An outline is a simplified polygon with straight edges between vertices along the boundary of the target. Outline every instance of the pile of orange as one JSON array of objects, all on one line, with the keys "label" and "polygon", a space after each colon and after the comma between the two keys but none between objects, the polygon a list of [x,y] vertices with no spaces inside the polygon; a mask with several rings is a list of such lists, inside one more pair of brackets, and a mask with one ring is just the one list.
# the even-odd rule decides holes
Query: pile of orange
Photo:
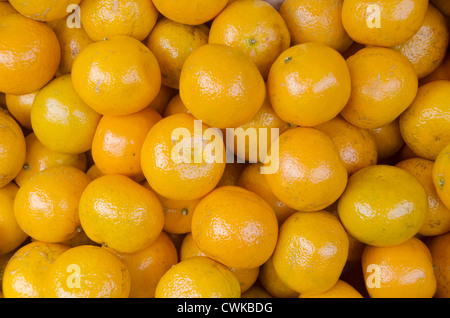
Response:
[{"label": "pile of orange", "polygon": [[[0,291],[3,298],[111,297],[116,298],[450,298],[450,1],[430,0],[87,0],[50,1],[0,0]],[[229,146],[230,140],[247,142]],[[242,140],[238,131],[247,133]]]}]

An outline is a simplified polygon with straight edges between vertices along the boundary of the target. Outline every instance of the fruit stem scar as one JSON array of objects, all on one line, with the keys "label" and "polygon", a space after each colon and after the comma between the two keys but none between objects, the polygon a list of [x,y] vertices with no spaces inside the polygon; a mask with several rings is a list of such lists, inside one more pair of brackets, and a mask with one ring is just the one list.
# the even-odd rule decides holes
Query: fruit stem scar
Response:
[{"label": "fruit stem scar", "polygon": [[444,177],[440,177],[439,179],[439,183],[440,187],[443,187],[444,185]]},{"label": "fruit stem scar", "polygon": [[292,56],[289,57],[288,56],[285,60],[286,65],[288,63],[292,60]]},{"label": "fruit stem scar", "polygon": [[187,208],[183,208],[181,211],[182,215],[187,215],[188,213],[188,209]]},{"label": "fruit stem scar", "polygon": [[249,41],[250,45],[254,45],[256,42],[257,41],[253,38],[252,37]]}]

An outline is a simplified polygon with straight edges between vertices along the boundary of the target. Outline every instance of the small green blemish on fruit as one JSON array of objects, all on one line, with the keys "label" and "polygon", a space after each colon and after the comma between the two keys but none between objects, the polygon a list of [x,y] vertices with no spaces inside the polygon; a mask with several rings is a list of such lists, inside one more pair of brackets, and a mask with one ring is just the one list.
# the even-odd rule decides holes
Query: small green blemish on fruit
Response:
[{"label": "small green blemish on fruit", "polygon": [[288,63],[292,60],[292,56],[288,57],[287,57],[284,62],[287,64]]},{"label": "small green blemish on fruit", "polygon": [[442,187],[444,186],[444,177],[440,177],[439,180],[439,186]]},{"label": "small green blemish on fruit", "polygon": [[251,45],[254,45],[256,42],[257,41],[253,38],[252,37],[249,41],[250,46]]},{"label": "small green blemish on fruit", "polygon": [[28,163],[26,163],[23,165],[23,169],[27,171],[31,170],[30,169],[30,167]]},{"label": "small green blemish on fruit", "polygon": [[187,208],[183,208],[181,211],[182,215],[186,216],[187,214],[188,216],[188,212],[189,212]]}]

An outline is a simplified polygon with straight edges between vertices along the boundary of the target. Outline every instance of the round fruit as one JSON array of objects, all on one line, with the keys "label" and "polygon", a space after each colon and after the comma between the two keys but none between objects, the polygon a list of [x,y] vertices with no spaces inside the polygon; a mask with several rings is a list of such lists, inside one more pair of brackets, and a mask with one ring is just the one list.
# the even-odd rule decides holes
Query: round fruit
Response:
[{"label": "round fruit", "polygon": [[141,166],[145,177],[152,189],[160,195],[173,200],[194,200],[202,197],[215,188],[223,174],[225,167],[225,147],[221,138],[210,139],[207,132],[216,133],[217,131],[198,121],[191,114],[181,113],[164,118],[154,125],[148,134],[143,144],[141,152]]},{"label": "round fruit", "polygon": [[404,113],[401,114],[399,122],[401,134],[405,142],[415,154],[426,159],[434,160],[439,153],[446,145],[450,143],[450,81],[442,81],[431,82],[420,87],[414,100]]},{"label": "round fruit", "polygon": [[292,46],[280,54],[271,67],[267,82],[269,99],[273,108],[280,118],[289,123],[301,126],[315,126],[332,119],[343,109],[349,99],[351,86],[349,69],[343,57],[335,50],[321,43],[305,43]]},{"label": "round fruit", "polygon": [[48,242],[61,242],[69,239],[73,237],[80,231],[79,204],[81,195],[91,180],[87,176],[84,172],[71,166],[56,166],[42,171],[38,173],[22,185],[17,193],[14,204],[14,210],[17,223],[32,239]]},{"label": "round fruit", "polygon": [[6,112],[0,109],[0,188],[3,187],[12,181],[20,171],[24,163],[26,155],[26,144],[24,135],[18,123]]},{"label": "round fruit", "polygon": [[116,36],[110,39],[90,44],[81,51],[75,60],[72,67],[72,77],[75,89],[81,98],[91,107],[102,115],[127,115],[143,109],[149,105],[157,95],[161,86],[161,72],[157,61],[153,53],[140,41],[130,36]]},{"label": "round fruit", "polygon": [[351,93],[350,98],[347,104],[341,112],[342,117],[353,125],[363,128],[370,129],[382,127],[392,122],[405,110],[410,106],[416,95],[418,87],[418,80],[416,72],[412,65],[406,57],[390,48],[372,47],[367,47],[360,50],[356,53],[348,58],[347,62],[351,77]]},{"label": "round fruit", "polygon": [[32,129],[31,122],[31,108],[33,103],[36,96],[39,91],[31,93],[22,95],[17,95],[5,94],[5,100],[7,109],[9,112],[16,120],[21,126],[28,129]]},{"label": "round fruit", "polygon": [[380,247],[367,245],[364,249],[362,256],[362,267],[366,288],[371,298],[432,298],[436,290],[436,279],[431,254],[427,246],[417,238],[413,237],[398,245]]},{"label": "round fruit", "polygon": [[403,44],[415,34],[421,27],[426,15],[428,4],[428,0],[377,0],[373,1],[357,0],[345,0],[342,9],[342,23],[349,36],[355,41],[366,45],[381,46],[388,47]]},{"label": "round fruit", "polygon": [[8,0],[11,4],[19,13],[28,18],[40,21],[50,21],[62,18],[68,15],[68,8],[73,6],[77,6],[82,0],[62,0],[57,1],[51,0]]},{"label": "round fruit", "polygon": [[299,211],[317,211],[325,208],[337,200],[341,195],[346,187],[348,176],[346,167],[339,154],[336,147],[330,137],[320,130],[313,128],[298,127],[287,130],[278,138],[279,150],[279,157],[273,159],[278,165],[278,171],[265,174],[266,180],[270,188],[277,198],[290,207]]},{"label": "round fruit", "polygon": [[368,129],[368,131],[375,141],[377,148],[377,154],[378,162],[391,157],[397,153],[405,145],[400,129],[398,116],[395,120],[388,124],[377,128]]},{"label": "round fruit", "polygon": [[235,275],[225,266],[205,256],[196,256],[184,260],[171,267],[161,278],[157,285],[155,293],[155,298],[240,298],[241,292],[239,282]]},{"label": "round fruit", "polygon": [[238,49],[250,58],[260,71],[264,79],[266,80],[271,66],[281,52],[289,48],[291,41],[290,34],[285,22],[280,14],[271,5],[266,2],[258,0],[247,0],[245,1],[236,1],[228,5],[212,22],[209,34],[209,43],[215,43],[224,44]]},{"label": "round fruit", "polygon": [[164,213],[160,202],[155,194],[150,190],[129,178],[123,175],[103,175],[90,183],[82,194],[79,205],[79,215],[82,227],[89,238],[98,243],[124,253],[133,253],[148,247],[154,242],[161,233],[164,223]]},{"label": "round fruit", "polygon": [[437,286],[434,298],[450,298],[450,274],[448,269],[450,265],[450,233],[446,233],[434,237],[429,240],[428,245],[429,250],[431,254]]},{"label": "round fruit", "polygon": [[71,248],[60,255],[51,265],[46,274],[44,285],[44,298],[129,298],[131,280],[130,273],[126,266],[117,257],[107,250],[97,246],[87,245],[83,245]]},{"label": "round fruit", "polygon": [[450,209],[450,144],[441,150],[434,162],[432,173],[432,178],[434,186],[439,197],[445,205],[446,207]]},{"label": "round fruit", "polygon": [[422,185],[413,174],[403,169],[397,167],[385,165],[368,166],[357,172],[350,177],[347,187],[339,199],[337,209],[340,219],[348,233],[363,243],[376,246],[390,246],[403,243],[418,233],[424,223],[428,206],[426,192]]},{"label": "round fruit", "polygon": [[315,295],[320,294],[333,287],[338,281],[348,257],[349,243],[347,233],[337,217],[326,211],[317,211],[315,212],[297,212],[290,216],[281,226],[277,245],[273,254],[273,265],[276,272],[285,284],[302,295]]},{"label": "round fruit", "polygon": [[220,129],[236,127],[245,123],[254,117],[263,104],[266,92],[263,77],[254,63],[243,53],[237,49],[223,44],[206,44],[198,48],[188,56],[184,64],[180,75],[179,92],[182,101],[192,115],[206,124]]},{"label": "round fruit", "polygon": [[273,209],[264,200],[254,193],[237,186],[222,186],[212,191],[199,202],[194,212],[192,220],[191,231],[195,242],[201,251],[211,258],[231,268],[248,269],[258,267],[268,260],[276,245],[278,233],[278,222]]},{"label": "round fruit", "polygon": [[363,298],[363,297],[360,292],[359,292],[352,286],[348,283],[340,279],[335,285],[326,291],[320,294],[309,296],[300,295],[299,298]]}]

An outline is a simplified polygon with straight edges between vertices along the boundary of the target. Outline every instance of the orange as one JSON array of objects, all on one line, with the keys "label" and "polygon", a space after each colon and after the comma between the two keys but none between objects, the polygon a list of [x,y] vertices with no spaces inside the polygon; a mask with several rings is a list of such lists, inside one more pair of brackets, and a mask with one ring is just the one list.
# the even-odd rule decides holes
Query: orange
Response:
[{"label": "orange", "polygon": [[363,251],[362,260],[362,266],[366,288],[371,298],[432,298],[436,290],[436,279],[431,254],[427,246],[417,238],[413,237],[398,245],[380,247],[367,245]]},{"label": "orange", "polygon": [[434,162],[432,173],[432,178],[434,186],[439,197],[445,205],[446,207],[450,209],[450,162],[450,143],[441,150]]},{"label": "orange", "polygon": [[352,124],[359,127],[369,129],[378,128],[387,125],[396,119],[413,101],[418,88],[418,78],[413,66],[406,57],[393,49],[377,47],[367,47],[362,49],[347,59],[347,63],[350,71],[352,92],[348,103],[341,112],[342,117]]},{"label": "orange", "polygon": [[174,244],[170,238],[165,232],[161,232],[157,239],[148,247],[134,253],[121,253],[109,248],[106,248],[119,258],[125,265],[130,272],[131,284],[129,296],[131,298],[154,298],[156,287],[161,277],[173,266],[178,263],[178,255]]},{"label": "orange", "polygon": [[[238,280],[240,285],[241,293],[243,293],[253,286],[257,280],[260,272],[260,267],[242,269],[238,268],[232,268],[228,267]],[[183,239],[180,248],[180,261],[196,256],[203,256],[207,257],[207,255],[200,250],[194,241],[192,233],[187,233]]]},{"label": "orange", "polygon": [[276,272],[284,283],[301,295],[314,295],[321,294],[335,285],[338,281],[347,260],[349,245],[347,233],[337,217],[326,211],[316,211],[314,212],[297,212],[292,215],[282,224],[276,248],[273,254],[273,265]]},{"label": "orange", "polygon": [[71,248],[60,255],[52,264],[48,269],[44,285],[44,298],[128,298],[130,291],[131,280],[129,271],[123,262],[113,254],[105,249],[97,246],[87,245],[83,245]]},{"label": "orange", "polygon": [[30,114],[31,122],[33,130],[40,142],[48,148],[54,151],[69,154],[80,154],[91,149],[93,137],[101,115],[88,106],[79,96],[74,88],[75,83],[72,79],[70,74],[67,74],[54,79],[42,89],[38,93],[33,103]]},{"label": "orange", "polygon": [[[6,94],[20,95],[25,94],[32,93],[40,89],[52,79],[59,67],[61,51],[57,37],[50,27],[44,23],[29,19],[19,14],[10,14],[0,17],[0,55],[3,57],[0,63],[0,72],[2,75],[0,79],[0,91]],[[30,51],[35,52],[31,56],[26,53]]]},{"label": "orange", "polygon": [[265,175],[261,173],[262,163],[250,163],[245,167],[240,176],[236,185],[246,189],[256,194],[266,201],[273,209],[276,215],[279,226],[283,223],[285,219],[295,212],[295,209],[288,206],[276,197],[270,188],[266,180]]},{"label": "orange", "polygon": [[183,66],[180,77],[179,92],[182,101],[192,115],[206,124],[219,129],[236,127],[245,123],[254,117],[263,104],[265,97],[265,84],[262,76],[255,64],[243,53],[239,49],[222,44],[206,44],[198,48],[188,56]]},{"label": "orange", "polygon": [[164,215],[161,203],[153,192],[124,175],[104,175],[90,182],[81,196],[79,207],[79,215],[82,227],[89,238],[98,243],[124,253],[134,253],[151,245],[161,233],[164,223]]},{"label": "orange", "polygon": [[407,57],[414,67],[417,73],[419,79],[423,78],[431,73],[441,64],[445,57],[449,41],[449,32],[444,15],[433,5],[429,4],[426,16],[422,26],[417,33],[404,43],[393,48]]},{"label": "orange", "polygon": [[1,211],[0,220],[0,256],[11,252],[20,246],[28,237],[28,236],[18,224],[14,212],[14,201],[19,188],[16,184],[11,182],[0,189],[0,213]]},{"label": "orange", "polygon": [[45,0],[8,0],[11,4],[19,13],[28,18],[40,21],[50,21],[62,18],[68,15],[69,13],[67,10],[69,6],[78,5],[82,0],[65,0],[61,1]]},{"label": "orange", "polygon": [[25,138],[26,144],[26,155],[23,167],[14,180],[17,185],[22,186],[29,178],[46,169],[57,166],[72,166],[86,172],[87,160],[86,153],[76,154],[68,154],[56,152],[47,148],[47,147],[42,144],[36,136],[34,132],[29,133]]},{"label": "orange", "polygon": [[420,87],[414,100],[405,112],[400,117],[399,123],[401,133],[405,142],[411,149],[417,155],[426,159],[435,160],[438,154],[450,141],[450,81],[434,81]]},{"label": "orange", "polygon": [[177,94],[168,102],[167,106],[164,111],[164,117],[167,117],[174,114],[179,113],[190,113],[189,111],[183,103],[179,94]]},{"label": "orange", "polygon": [[349,36],[356,42],[368,45],[388,47],[403,44],[418,32],[425,18],[428,4],[428,0],[377,0],[373,1],[355,0],[345,0],[342,9],[342,23]]},{"label": "orange", "polygon": [[47,24],[51,27],[58,39],[60,45],[61,51],[61,61],[58,69],[56,75],[59,76],[70,73],[72,69],[73,63],[75,59],[78,55],[85,47],[93,42],[86,32],[83,26],[77,27],[68,27],[67,19],[63,18],[58,20],[49,21]]},{"label": "orange", "polygon": [[340,279],[339,279],[337,283],[332,287],[326,291],[320,294],[310,296],[306,295],[305,296],[301,295],[300,294],[299,298],[363,298],[363,297],[360,292],[359,292],[352,286],[348,283]]},{"label": "orange", "polygon": [[340,156],[338,151],[330,137],[318,129],[305,127],[297,127],[288,130],[279,136],[279,157],[275,159],[278,165],[278,170],[273,173],[266,173],[265,177],[269,187],[277,198],[289,207],[301,211],[317,211],[325,208],[337,200],[341,195],[346,187],[348,176],[346,167]]},{"label": "orange", "polygon": [[252,163],[259,162],[265,162],[266,156],[271,154],[268,151],[271,145],[278,137],[281,134],[289,128],[290,128],[290,124],[280,118],[271,105],[267,97],[261,107],[253,118],[232,130],[225,132],[226,142],[227,149],[233,152],[237,157],[239,161],[238,162],[244,161]]},{"label": "orange", "polygon": [[144,141],[149,131],[162,117],[157,111],[148,107],[142,110],[132,114],[121,116],[114,116],[104,115],[100,120],[97,126],[92,142],[92,156],[95,163],[99,170],[104,174],[122,174],[127,176],[136,181],[141,181],[145,179],[141,167],[141,149]]},{"label": "orange", "polygon": [[279,12],[286,22],[292,37],[292,44],[297,44],[309,42],[317,42],[322,43],[340,52],[344,52],[354,42],[349,36],[343,26],[341,15],[344,0],[336,0],[316,1],[287,0],[282,2]]},{"label": "orange", "polygon": [[324,132],[332,139],[339,152],[341,159],[345,164],[349,175],[367,166],[374,165],[377,163],[378,154],[377,153],[377,146],[375,140],[366,128],[364,129],[353,125],[344,120],[340,115],[339,115],[331,120],[314,127]]},{"label": "orange", "polygon": [[199,25],[214,19],[227,4],[229,0],[216,0],[212,1],[208,0],[153,0],[154,5],[162,15],[171,20],[181,23],[191,25]]},{"label": "orange", "polygon": [[435,70],[431,73],[423,78],[420,79],[419,84],[421,86],[432,81],[439,80],[450,80],[450,53],[447,53],[446,57],[444,59],[441,64],[439,64]]},{"label": "orange", "polygon": [[222,186],[212,191],[199,202],[194,212],[191,230],[193,238],[199,249],[209,257],[231,268],[246,269],[259,267],[270,257],[276,245],[278,233],[278,223],[274,211],[267,202],[252,192],[237,186]]},{"label": "orange", "polygon": [[7,1],[3,2],[0,2],[0,17],[6,15],[11,14],[18,13],[16,9]]},{"label": "orange", "polygon": [[418,232],[419,235],[428,236],[433,236],[443,234],[450,231],[450,209],[446,207],[439,197],[433,182],[432,174],[434,163],[433,161],[426,159],[417,157],[413,157],[399,162],[395,165],[410,172],[416,176],[426,191],[428,202],[428,206],[424,223],[422,227]]},{"label": "orange", "polygon": [[268,298],[273,298],[264,288],[259,285],[255,284],[246,291],[245,292],[241,294],[241,298],[251,298],[255,299]]},{"label": "orange", "polygon": [[93,180],[103,175],[104,175],[98,168],[95,164],[92,165],[88,168],[90,169],[87,169],[86,173],[91,180]]},{"label": "orange", "polygon": [[148,106],[149,107],[156,110],[157,111],[162,115],[164,115],[165,110],[168,104],[174,96],[178,94],[178,90],[169,87],[162,84],[159,91],[157,95],[153,100]]},{"label": "orange", "polygon": [[315,126],[334,118],[344,107],[349,99],[351,86],[349,69],[343,57],[335,50],[321,43],[305,43],[292,46],[280,54],[271,67],[267,82],[269,99],[272,106],[281,119],[289,123],[301,126]]},{"label": "orange", "polygon": [[20,95],[16,95],[6,94],[5,99],[7,109],[9,112],[16,120],[21,126],[28,129],[32,129],[31,122],[31,108],[33,103],[36,96],[39,91],[37,91],[32,93]]},{"label": "orange", "polygon": [[377,153],[378,161],[389,158],[398,152],[405,144],[400,130],[398,116],[395,120],[388,124],[377,128],[368,129],[368,131],[375,141],[377,148]]},{"label": "orange", "polygon": [[427,244],[432,258],[436,280],[437,285],[436,290],[434,297],[437,298],[450,298],[450,277],[448,269],[450,265],[450,233],[446,233],[431,238]]},{"label": "orange", "polygon": [[290,34],[285,22],[280,14],[271,5],[264,1],[258,0],[246,0],[244,1],[236,1],[228,5],[212,22],[209,34],[209,43],[215,43],[224,44],[238,49],[248,56],[258,68],[264,78],[266,80],[271,66],[278,56],[280,54],[290,46],[291,40]]},{"label": "orange", "polygon": [[59,256],[71,247],[60,243],[52,243],[36,241],[27,244],[18,249],[11,258],[6,266],[3,276],[2,288],[5,298],[44,298],[44,286],[46,279],[46,275],[50,266]]},{"label": "orange", "polygon": [[401,168],[387,165],[376,165],[364,168],[358,171],[350,177],[347,187],[338,202],[337,210],[341,221],[349,234],[362,243],[377,246],[390,246],[402,243],[417,234],[424,224],[427,212],[428,204],[426,192],[419,180],[411,173]]},{"label": "orange", "polygon": [[3,187],[12,181],[20,171],[24,163],[26,155],[26,144],[24,135],[18,123],[6,112],[0,109],[0,188]]},{"label": "orange", "polygon": [[299,293],[286,284],[280,277],[275,270],[273,263],[273,255],[260,267],[260,271],[258,279],[261,285],[272,297],[279,298],[297,298],[299,295]]},{"label": "orange", "polygon": [[123,35],[133,37],[142,42],[146,38],[154,26],[158,17],[158,12],[153,4],[151,0],[133,0],[129,1],[119,0],[83,0],[80,5],[80,13],[81,23],[86,31],[90,38],[97,42],[117,36]]},{"label": "orange", "polygon": [[164,213],[164,225],[163,230],[170,233],[177,234],[185,234],[191,232],[191,223],[194,211],[197,205],[200,201],[200,198],[192,200],[174,200],[170,199],[157,195],[163,207]]},{"label": "orange", "polygon": [[81,98],[91,107],[102,115],[127,115],[143,109],[149,105],[158,94],[161,86],[161,75],[158,63],[153,53],[140,41],[130,36],[116,36],[107,40],[93,43],[87,46],[79,53],[72,66],[72,77],[75,89]]},{"label": "orange", "polygon": [[147,46],[155,55],[161,68],[162,84],[175,89],[179,89],[179,82],[182,68],[185,61],[192,52],[199,47],[208,43],[208,37],[209,29],[205,24],[197,25],[188,25],[170,20],[162,17],[155,25],[145,42]]},{"label": "orange", "polygon": [[171,267],[161,278],[157,285],[155,293],[155,298],[240,298],[241,293],[239,282],[235,275],[226,266],[207,257],[203,256],[196,256],[184,260]]},{"label": "orange", "polygon": [[39,172],[22,185],[17,193],[14,203],[14,211],[17,222],[24,232],[34,239],[47,242],[61,242],[69,239],[75,236],[80,230],[80,221],[78,212],[78,208],[81,196],[86,187],[91,181],[84,172],[71,166],[57,166]]},{"label": "orange", "polygon": [[[198,121],[190,114],[182,113],[164,118],[154,125],[144,141],[141,152],[141,166],[145,177],[152,189],[160,195],[173,200],[194,200],[204,196],[216,187],[223,174],[225,167],[225,147],[220,136],[214,135],[217,131]],[[210,131],[212,136],[207,136]]]}]

